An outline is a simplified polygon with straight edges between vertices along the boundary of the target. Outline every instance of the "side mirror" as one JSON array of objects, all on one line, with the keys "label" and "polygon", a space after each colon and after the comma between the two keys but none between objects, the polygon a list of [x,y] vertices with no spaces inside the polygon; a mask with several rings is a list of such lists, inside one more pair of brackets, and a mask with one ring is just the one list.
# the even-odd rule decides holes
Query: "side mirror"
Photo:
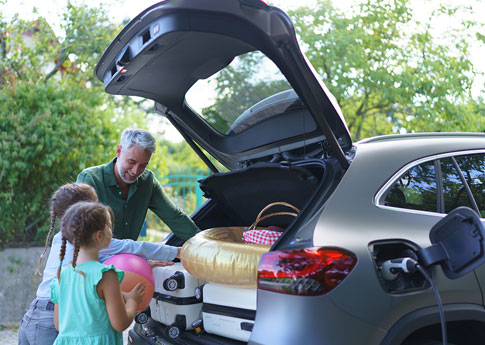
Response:
[{"label": "side mirror", "polygon": [[436,264],[440,264],[446,276],[450,279],[456,279],[475,269],[485,261],[485,231],[479,216],[475,211],[467,207],[458,207],[434,225],[429,235],[432,246],[425,248],[418,252],[419,262],[426,267]]}]

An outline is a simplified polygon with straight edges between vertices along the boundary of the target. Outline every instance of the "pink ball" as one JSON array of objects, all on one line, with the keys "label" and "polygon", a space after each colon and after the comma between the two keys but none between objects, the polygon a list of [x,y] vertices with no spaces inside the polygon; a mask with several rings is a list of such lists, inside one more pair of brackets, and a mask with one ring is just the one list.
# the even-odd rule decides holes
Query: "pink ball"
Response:
[{"label": "pink ball", "polygon": [[130,292],[140,281],[145,287],[145,292],[140,303],[137,307],[137,311],[142,311],[148,306],[154,293],[154,286],[155,286],[153,273],[151,268],[147,261],[141,257],[133,254],[129,254],[119,254],[112,257],[105,261],[104,264],[109,265],[113,265],[118,269],[123,271],[125,275],[121,283],[121,290],[125,292]]}]

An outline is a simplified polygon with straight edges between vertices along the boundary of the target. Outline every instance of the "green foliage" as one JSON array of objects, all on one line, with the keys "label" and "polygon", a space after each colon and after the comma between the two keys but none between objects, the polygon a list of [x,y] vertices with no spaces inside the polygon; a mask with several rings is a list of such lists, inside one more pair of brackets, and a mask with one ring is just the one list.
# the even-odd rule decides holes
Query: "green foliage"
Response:
[{"label": "green foliage", "polygon": [[[120,113],[115,98],[105,93],[100,82],[95,80],[92,72],[97,58],[115,35],[115,27],[106,26],[106,17],[102,11],[81,6],[77,7],[69,5],[63,21],[64,39],[58,38],[42,18],[30,23],[14,17],[10,23],[1,22],[1,34],[3,47],[0,64],[0,154],[3,158],[0,162],[0,247],[10,241],[43,241],[48,225],[48,201],[52,193],[62,184],[72,182],[83,168],[104,162],[113,157],[121,128],[133,120],[132,114]],[[127,110],[132,106],[127,101]]]},{"label": "green foliage", "polygon": [[208,168],[203,161],[197,156],[189,145],[185,141],[179,142],[172,142],[163,138],[163,136],[157,135],[157,150],[150,162],[150,169],[159,173],[158,177],[169,174],[170,170],[183,169],[189,167],[193,169],[199,169],[204,170]]},{"label": "green foliage", "polygon": [[473,100],[471,96],[472,83],[477,74],[469,58],[469,47],[474,38],[472,28],[478,24],[471,21],[463,22],[459,30],[455,29],[444,34],[446,45],[432,27],[433,21],[439,16],[445,20],[456,22],[456,13],[465,13],[471,9],[457,7],[451,8],[438,8],[424,24],[415,20],[408,0],[379,1],[365,1],[348,13],[342,13],[331,5],[331,1],[318,1],[316,8],[299,8],[290,14],[295,24],[297,33],[303,42],[307,56],[339,102],[354,140],[369,136],[399,132],[442,131],[485,131],[484,118],[472,110],[480,100]]},{"label": "green foliage", "polygon": [[[73,182],[80,171],[87,167],[104,163],[113,158],[122,129],[129,127],[146,128],[151,127],[145,113],[150,110],[146,102],[127,97],[112,96],[105,93],[103,86],[93,75],[94,67],[102,53],[120,29],[110,24],[104,11],[100,8],[91,8],[83,4],[76,6],[69,2],[66,11],[61,16],[61,32],[56,34],[42,17],[32,23],[15,17],[8,23],[0,18],[0,151],[2,158],[0,165],[0,247],[11,241],[43,241],[48,227],[48,202],[53,192],[62,184]],[[162,142],[152,162],[155,167],[181,166],[185,164],[201,165],[185,143],[173,146]]]},{"label": "green foliage", "polygon": [[13,273],[15,270],[15,268],[21,268],[18,266],[22,263],[21,259],[17,258],[16,258],[9,256],[8,259],[9,263],[7,267],[7,269],[9,273]]},{"label": "green foliage", "polygon": [[0,112],[2,116],[0,123],[0,150],[2,157],[0,180],[1,189],[0,196],[2,222],[0,228],[5,241],[12,239],[21,240],[40,240],[36,235],[38,229],[47,223],[47,202],[50,196],[61,184],[73,181],[79,171],[91,162],[107,160],[105,147],[113,146],[113,138],[103,125],[102,112],[96,110],[100,105],[97,101],[98,97],[81,88],[74,88],[73,84],[63,81],[54,83],[38,81],[34,83],[13,83],[0,91]]}]

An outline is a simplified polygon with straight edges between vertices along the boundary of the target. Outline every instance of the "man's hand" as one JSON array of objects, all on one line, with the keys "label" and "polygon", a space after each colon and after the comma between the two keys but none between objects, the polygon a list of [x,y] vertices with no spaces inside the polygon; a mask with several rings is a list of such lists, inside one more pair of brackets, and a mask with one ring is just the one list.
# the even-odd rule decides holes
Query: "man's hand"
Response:
[{"label": "man's hand", "polygon": [[164,261],[152,260],[148,260],[148,262],[151,268],[153,269],[155,267],[161,267],[170,266],[174,264],[174,262]]}]

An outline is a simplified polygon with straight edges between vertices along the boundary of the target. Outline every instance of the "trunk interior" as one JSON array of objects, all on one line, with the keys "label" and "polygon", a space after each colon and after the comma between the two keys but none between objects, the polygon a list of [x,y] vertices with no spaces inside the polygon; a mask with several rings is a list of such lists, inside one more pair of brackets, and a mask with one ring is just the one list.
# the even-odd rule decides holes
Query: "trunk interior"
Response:
[{"label": "trunk interior", "polygon": [[[269,204],[277,202],[287,202],[300,210],[304,209],[306,205],[318,188],[321,182],[325,180],[327,169],[321,160],[316,162],[288,166],[270,163],[261,163],[242,169],[226,173],[216,173],[200,181],[200,186],[208,200],[207,204],[203,206],[198,214],[194,215],[194,219],[200,228],[204,229],[225,226],[249,226],[254,223],[261,210]],[[276,226],[286,229],[295,218],[287,215],[278,215],[262,220],[258,225],[259,227]],[[277,205],[268,210],[265,214],[288,211],[292,211],[288,207]]]}]

